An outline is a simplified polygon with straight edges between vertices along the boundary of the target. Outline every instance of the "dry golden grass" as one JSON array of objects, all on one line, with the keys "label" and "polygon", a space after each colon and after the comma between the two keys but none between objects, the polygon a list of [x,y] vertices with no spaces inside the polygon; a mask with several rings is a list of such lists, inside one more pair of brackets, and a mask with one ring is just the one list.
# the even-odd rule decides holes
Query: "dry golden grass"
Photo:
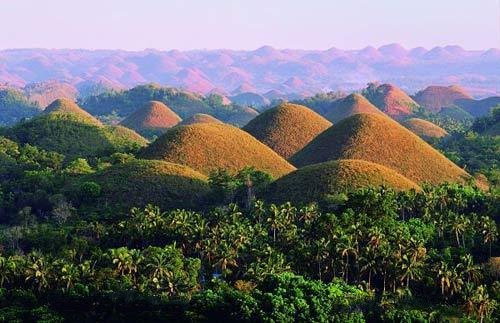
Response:
[{"label": "dry golden grass", "polygon": [[44,114],[60,118],[70,115],[72,119],[77,119],[83,122],[99,126],[102,126],[102,123],[88,112],[84,110],[71,100],[70,99],[62,98],[63,99],[58,99],[53,102],[44,110]]},{"label": "dry golden grass", "polygon": [[330,127],[332,123],[310,109],[304,106],[288,103],[284,103],[261,114],[247,124],[243,129],[262,142],[286,159],[290,157],[306,145],[319,134]]},{"label": "dry golden grass", "polygon": [[223,122],[214,117],[210,115],[201,113],[197,113],[190,117],[183,120],[178,124],[181,125],[188,125],[200,123],[221,123]]},{"label": "dry golden grass", "polygon": [[157,131],[163,133],[168,129],[178,124],[182,120],[177,114],[164,104],[158,101],[150,101],[137,110],[121,122],[121,125],[139,132],[150,131]]},{"label": "dry golden grass", "polygon": [[429,121],[417,118],[412,118],[407,120],[403,123],[408,129],[420,137],[424,139],[436,138],[440,138],[448,136],[448,132],[442,128],[435,124]]},{"label": "dry golden grass", "polygon": [[330,160],[345,159],[362,159],[383,165],[392,169],[418,184],[427,183],[436,184],[446,182],[454,182],[465,183],[471,176],[457,166],[420,138],[393,120],[386,116],[370,114],[359,114],[346,119],[327,130],[314,139],[310,144],[289,159],[296,167],[301,167]]},{"label": "dry golden grass", "polygon": [[322,200],[325,196],[349,191],[355,189],[366,187],[375,187],[384,186],[399,190],[409,190],[411,189],[420,190],[419,186],[405,177],[393,170],[381,165],[362,160],[337,160],[307,166],[297,170],[279,179],[272,183],[269,189],[268,194],[269,199],[274,202],[282,202],[291,201],[304,203]]},{"label": "dry golden grass", "polygon": [[[93,181],[101,185],[101,195],[92,204],[99,208],[109,206],[114,209],[118,208],[123,211],[127,211],[132,207],[142,207],[149,203],[159,206],[163,209],[184,208],[199,208],[203,199],[209,192],[206,176],[199,173],[186,166],[155,160],[134,160],[123,164],[118,164],[83,178],[81,182]],[[78,189],[79,183],[73,189]]]},{"label": "dry golden grass", "polygon": [[338,122],[353,115],[362,113],[373,114],[384,114],[380,110],[371,103],[363,96],[355,93],[348,96],[344,98],[334,101],[331,106],[326,113],[326,118],[334,123]]},{"label": "dry golden grass", "polygon": [[458,86],[455,85],[446,87],[444,86],[430,86],[423,90],[419,92],[414,96],[414,100],[423,107],[427,109],[435,112],[439,111],[444,107],[449,107],[453,105],[456,100],[463,99],[470,99],[472,98],[465,90]]},{"label": "dry golden grass", "polygon": [[259,170],[267,172],[274,177],[279,177],[296,169],[272,150],[244,131],[230,125],[207,123],[174,127],[143,150],[141,154],[143,158],[164,160],[188,166],[205,174],[220,168],[235,172],[246,166],[252,166]]},{"label": "dry golden grass", "polygon": [[406,117],[404,116],[412,115],[419,106],[410,96],[403,91],[397,87],[391,84],[382,84],[377,87],[371,94],[367,99],[373,104],[388,115],[395,118]]}]

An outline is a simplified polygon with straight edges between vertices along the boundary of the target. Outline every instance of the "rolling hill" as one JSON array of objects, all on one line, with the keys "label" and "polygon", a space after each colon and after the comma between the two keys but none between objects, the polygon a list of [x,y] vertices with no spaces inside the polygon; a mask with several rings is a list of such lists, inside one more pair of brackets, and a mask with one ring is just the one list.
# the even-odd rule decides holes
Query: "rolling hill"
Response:
[{"label": "rolling hill", "polygon": [[211,115],[199,113],[192,116],[181,121],[178,125],[184,125],[182,126],[200,123],[221,123],[223,122],[219,120]]},{"label": "rolling hill", "polygon": [[267,110],[249,122],[243,129],[262,142],[286,159],[290,157],[305,146],[318,135],[332,125],[330,122],[315,112],[306,107],[300,105],[284,103],[274,108]]},{"label": "rolling hill", "polygon": [[31,102],[23,95],[21,91],[7,88],[3,89],[0,88],[0,126],[8,126],[14,124],[18,122],[24,118],[30,118],[40,113],[39,106]]},{"label": "rolling hill", "polygon": [[294,167],[268,147],[244,131],[232,126],[224,124],[205,123],[185,126],[180,126],[172,128],[143,150],[140,154],[142,158],[163,160],[188,166],[202,173],[207,174],[221,168],[235,172],[247,166],[252,166],[259,170],[267,172],[274,177],[279,177],[293,171]]},{"label": "rolling hill", "polygon": [[469,113],[475,117],[480,117],[488,115],[495,106],[500,106],[500,96],[496,96],[494,97],[490,97],[479,100],[471,99],[458,99],[453,103]]},{"label": "rolling hill", "polygon": [[403,124],[404,126],[417,135],[425,140],[436,138],[440,138],[448,136],[448,132],[442,128],[435,124],[429,121],[417,118],[412,118],[404,121]]},{"label": "rolling hill", "polygon": [[448,107],[454,105],[455,101],[462,99],[472,99],[472,97],[462,88],[453,84],[452,86],[430,86],[419,92],[415,94],[413,98],[419,105],[428,110],[432,112],[438,112],[444,107]]},{"label": "rolling hill", "polygon": [[391,84],[384,84],[380,85],[372,83],[363,91],[363,95],[374,105],[388,115],[394,118],[402,118],[413,114],[420,106],[409,96],[399,88]]},{"label": "rolling hill", "polygon": [[147,144],[146,140],[132,130],[121,127],[110,127],[104,126],[97,120],[70,100],[63,99],[54,101],[42,114],[27,121],[19,123],[6,131],[6,135],[21,143],[26,143],[63,154],[69,159],[77,157],[95,157],[108,155],[115,152],[123,152],[134,151]]},{"label": "rolling hill", "polygon": [[179,116],[163,103],[158,101],[149,101],[140,108],[126,118],[120,123],[121,125],[134,130],[143,135],[148,137],[152,135],[158,135],[163,133],[168,129],[178,124],[182,120]]},{"label": "rolling hill", "polygon": [[296,201],[300,203],[305,203],[323,200],[327,195],[331,195],[349,191],[354,189],[371,186],[375,187],[384,186],[399,190],[409,190],[411,189],[420,190],[419,186],[395,171],[382,165],[362,160],[335,160],[303,167],[277,180],[271,184],[266,195],[269,200],[278,203],[289,201]]},{"label": "rolling hill", "polygon": [[326,112],[326,118],[334,123],[338,122],[353,115],[362,113],[371,114],[378,114],[382,115],[383,113],[363,96],[355,93],[347,96],[347,97],[334,101],[331,105]]},{"label": "rolling hill", "polygon": [[298,167],[338,159],[360,159],[373,162],[391,168],[407,178],[419,184],[426,183],[436,184],[446,182],[455,182],[464,183],[470,176],[465,172],[416,135],[388,117],[371,114],[359,114],[350,117],[333,126],[321,134],[300,151],[290,158],[291,163]]},{"label": "rolling hill", "polygon": [[207,177],[185,166],[156,160],[133,160],[125,163],[114,165],[83,178],[69,188],[70,194],[75,196],[77,200],[86,200],[79,196],[85,182],[95,182],[101,187],[101,194],[95,199],[88,201],[89,206],[103,210],[107,208],[127,212],[133,207],[142,207],[149,203],[160,207],[164,210],[180,208],[197,209],[201,207],[203,199],[209,192]]}]

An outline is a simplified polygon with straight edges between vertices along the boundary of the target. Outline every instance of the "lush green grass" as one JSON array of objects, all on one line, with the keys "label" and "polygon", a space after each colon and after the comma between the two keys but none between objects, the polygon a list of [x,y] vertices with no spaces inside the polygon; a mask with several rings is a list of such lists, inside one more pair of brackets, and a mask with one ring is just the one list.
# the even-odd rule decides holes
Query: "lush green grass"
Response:
[{"label": "lush green grass", "polygon": [[274,177],[279,177],[296,169],[268,147],[244,131],[230,125],[204,123],[185,126],[174,127],[143,150],[140,155],[144,158],[164,160],[189,166],[194,169],[206,174],[218,169],[225,169],[231,172],[236,172],[247,166],[252,166],[256,169],[267,172]]},{"label": "lush green grass", "polygon": [[369,114],[358,114],[342,121],[321,134],[303,149],[289,159],[296,167],[301,167],[330,160],[343,159],[361,159],[380,164],[393,169],[414,182],[421,184],[425,182],[435,184],[445,182],[465,182],[470,176],[465,172],[420,138],[390,118],[385,116]]},{"label": "lush green grass", "polygon": [[346,192],[360,188],[372,186],[375,187],[383,185],[398,190],[407,190],[411,189],[420,190],[419,186],[395,171],[384,166],[363,160],[337,160],[312,165],[301,168],[283,177],[272,183],[267,195],[271,201],[282,203],[288,201],[295,201],[301,203],[305,203],[322,200],[327,196]]},{"label": "lush green grass", "polygon": [[267,110],[248,123],[243,129],[268,146],[284,158],[288,158],[301,149],[322,132],[333,124],[315,112],[304,106],[294,104],[284,103],[274,108]]},{"label": "lush green grass", "polygon": [[[76,201],[83,201],[90,207],[94,209],[111,209],[125,212],[135,206],[144,206],[150,203],[160,206],[165,209],[186,208],[200,208],[209,190],[207,177],[195,171],[188,167],[162,161],[150,160],[134,160],[121,164],[117,164],[82,178],[68,189]],[[94,198],[86,192],[85,183],[93,182],[99,185],[101,192]]]}]

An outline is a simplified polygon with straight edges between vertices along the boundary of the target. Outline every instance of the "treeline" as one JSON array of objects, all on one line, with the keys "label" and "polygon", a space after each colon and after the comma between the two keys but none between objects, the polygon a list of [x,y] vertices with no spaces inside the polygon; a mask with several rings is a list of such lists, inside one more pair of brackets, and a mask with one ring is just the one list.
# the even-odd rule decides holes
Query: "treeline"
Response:
[{"label": "treeline", "polygon": [[233,204],[222,205],[203,212],[180,210],[164,212],[153,206],[133,209],[127,217],[111,219],[69,212],[67,217],[36,217],[27,222],[25,214],[19,213],[18,224],[4,229],[0,240],[3,247],[0,258],[0,317],[4,320],[51,320],[174,321],[330,321],[334,322],[361,321],[426,321],[467,317],[471,320],[492,320],[496,317],[500,290],[498,271],[488,259],[499,252],[497,241],[498,199],[475,188],[452,185],[428,187],[422,192],[397,192],[383,188],[369,188],[331,197],[320,204],[297,206],[292,204],[270,205],[258,200],[244,207]]}]

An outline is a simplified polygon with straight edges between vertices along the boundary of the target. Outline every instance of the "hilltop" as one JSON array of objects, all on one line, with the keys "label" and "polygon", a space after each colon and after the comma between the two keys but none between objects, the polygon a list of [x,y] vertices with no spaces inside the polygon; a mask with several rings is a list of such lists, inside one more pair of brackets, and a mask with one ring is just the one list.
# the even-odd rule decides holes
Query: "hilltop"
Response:
[{"label": "hilltop", "polygon": [[347,97],[339,99],[333,102],[327,110],[326,113],[326,118],[334,123],[338,122],[353,115],[362,113],[369,114],[378,114],[382,115],[383,113],[363,96],[360,94],[355,93],[347,96]]},{"label": "hilltop", "polygon": [[23,144],[27,143],[48,150],[54,151],[63,154],[69,159],[77,157],[95,157],[108,155],[114,152],[123,152],[134,151],[147,144],[146,140],[132,130],[121,127],[112,127],[104,126],[96,119],[70,100],[64,99],[58,99],[48,106],[44,113],[27,121],[19,123],[6,131],[8,136]]},{"label": "hilltop", "polygon": [[434,184],[445,182],[457,182],[464,183],[470,176],[465,172],[420,138],[393,120],[385,116],[370,114],[357,114],[346,119],[326,130],[290,159],[293,164],[299,167],[331,160],[344,159],[360,159],[380,164],[393,169],[409,179],[419,184],[427,182]]},{"label": "hilltop", "polygon": [[279,177],[294,170],[294,167],[268,147],[244,131],[232,126],[224,124],[205,123],[174,127],[168,131],[147,147],[140,154],[143,158],[163,160],[188,166],[205,174],[221,168],[235,172],[247,166],[252,166],[259,170],[267,172],[274,177]]},{"label": "hilltop", "polygon": [[495,106],[500,106],[500,96],[493,96],[495,97],[490,97],[479,100],[471,99],[458,99],[453,103],[469,113],[475,117],[480,117],[487,116]]},{"label": "hilltop", "polygon": [[319,134],[328,128],[333,124],[307,107],[295,104],[283,103],[274,108],[267,110],[249,122],[243,129],[262,142],[286,159],[290,157],[306,145]]},{"label": "hilltop", "polygon": [[306,203],[314,201],[321,201],[327,196],[350,191],[359,188],[384,186],[399,190],[409,190],[411,189],[420,190],[419,186],[395,171],[382,165],[362,160],[339,160],[335,161],[330,161],[303,167],[273,182],[268,190],[267,198],[271,201],[280,203],[288,201],[297,201],[300,203]]},{"label": "hilltop", "polygon": [[82,200],[77,196],[87,182],[97,183],[101,187],[101,192],[95,200],[87,201],[91,207],[103,210],[107,208],[116,209],[127,212],[133,207],[142,207],[151,203],[164,209],[189,208],[200,208],[203,199],[209,191],[207,177],[185,166],[156,160],[133,160],[125,163],[114,165],[90,175],[86,176],[68,189],[77,200]]},{"label": "hilltop", "polygon": [[39,106],[29,101],[19,90],[6,88],[0,88],[0,126],[14,124],[18,122],[24,118],[28,118],[32,117],[36,115],[40,112]]},{"label": "hilltop", "polygon": [[424,108],[433,112],[439,112],[442,108],[447,107],[454,105],[455,101],[462,99],[472,99],[471,95],[461,87],[456,85],[450,86],[430,86],[421,91],[415,94],[413,98],[418,104]]},{"label": "hilltop", "polygon": [[134,130],[144,135],[148,136],[152,134],[158,135],[163,133],[168,129],[178,124],[182,120],[179,116],[163,103],[158,101],[149,101],[140,108],[123,120],[120,124],[126,127]]},{"label": "hilltop", "polygon": [[188,118],[181,121],[178,125],[184,125],[182,126],[200,123],[222,123],[222,121],[221,121],[216,118],[212,116],[207,114],[198,113]]},{"label": "hilltop", "polygon": [[411,118],[403,122],[403,125],[411,131],[420,137],[426,140],[433,138],[440,138],[448,136],[448,132],[442,128],[435,124],[429,121],[417,118]]},{"label": "hilltop", "polygon": [[363,95],[374,105],[388,115],[394,118],[399,118],[411,115],[419,108],[419,105],[409,96],[399,88],[391,84],[384,84],[380,85],[372,83],[363,91]]}]

